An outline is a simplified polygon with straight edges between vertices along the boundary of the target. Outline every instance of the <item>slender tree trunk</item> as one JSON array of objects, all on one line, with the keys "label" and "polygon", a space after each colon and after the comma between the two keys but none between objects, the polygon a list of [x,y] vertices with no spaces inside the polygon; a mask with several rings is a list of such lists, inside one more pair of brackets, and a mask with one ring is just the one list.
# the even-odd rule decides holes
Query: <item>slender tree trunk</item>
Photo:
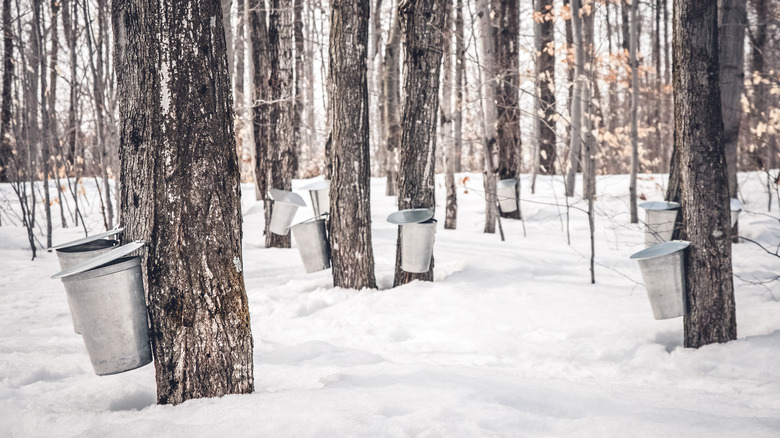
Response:
[{"label": "slender tree trunk", "polygon": [[480,33],[477,40],[480,84],[479,90],[481,107],[483,136],[483,158],[485,205],[485,222],[484,233],[495,233],[495,228],[497,217],[496,181],[498,166],[497,124],[498,110],[496,103],[495,46],[495,30],[492,20],[496,15],[490,8],[489,0],[478,0],[475,4],[476,14],[473,19]]},{"label": "slender tree trunk", "polygon": [[82,166],[77,151],[79,126],[78,121],[78,78],[77,74],[78,60],[78,50],[76,44],[78,32],[78,6],[77,1],[63,0],[62,4],[63,20],[63,26],[68,46],[70,57],[70,87],[67,136],[67,142],[65,155],[70,168],[69,188],[74,202],[74,225],[79,226],[80,213],[78,191],[78,183],[80,178]]},{"label": "slender tree trunk", "polygon": [[11,143],[11,116],[12,118],[11,106],[13,98],[11,89],[13,73],[13,37],[11,15],[11,5],[10,0],[3,0],[3,11],[2,9],[4,50],[3,57],[2,98],[2,106],[0,110],[0,183],[11,182],[13,173],[10,168],[12,164],[13,157]]},{"label": "slender tree trunk", "polygon": [[[553,4],[552,0],[535,0],[536,10],[539,14],[535,26],[538,30],[539,37],[536,48],[537,55],[536,70],[536,79],[538,110],[535,116],[538,135],[538,170],[541,174],[550,175],[555,175],[555,164],[557,159],[555,126],[556,121],[555,70],[555,49],[553,12],[552,8]],[[541,22],[537,21],[541,18]]]},{"label": "slender tree trunk", "polygon": [[401,138],[400,93],[400,73],[401,39],[400,18],[396,7],[393,14],[389,36],[385,47],[384,68],[384,96],[386,100],[383,106],[383,113],[387,151],[386,186],[386,196],[393,196],[397,194],[397,184],[398,154]]},{"label": "slender tree trunk", "polygon": [[452,61],[453,55],[452,49],[453,27],[452,3],[448,1],[445,6],[447,10],[443,34],[443,55],[442,93],[440,103],[442,152],[445,174],[446,200],[444,229],[456,229],[457,223],[457,198],[454,172],[455,168],[455,153],[453,131],[453,118],[452,103],[455,96],[453,84],[453,65]]},{"label": "slender tree trunk", "polygon": [[[406,55],[404,61],[404,95],[416,98],[406,98],[404,104],[400,153],[398,206],[399,210],[414,208],[426,208],[435,209],[435,179],[436,115],[438,107],[439,78],[444,40],[441,30],[444,26],[447,11],[445,0],[413,1],[402,0],[397,10],[404,22]],[[397,245],[394,286],[405,284],[414,280],[433,281],[434,261],[432,257],[428,273],[409,273],[401,270],[401,237],[399,229]]]},{"label": "slender tree trunk", "polygon": [[62,227],[67,229],[67,224],[64,211],[64,195],[60,178],[60,161],[62,156],[57,133],[57,116],[56,109],[58,66],[59,42],[58,22],[59,18],[60,4],[58,0],[52,0],[50,3],[51,19],[50,28],[51,35],[50,68],[50,82],[48,98],[49,118],[50,118],[48,135],[50,144],[54,152],[52,161],[54,165],[53,175],[57,183],[58,203],[60,214]]},{"label": "slender tree trunk", "polygon": [[454,171],[458,173],[462,172],[462,156],[463,144],[462,140],[463,106],[463,91],[465,72],[465,40],[463,10],[463,0],[456,0],[455,23],[455,51],[456,55],[455,68],[455,110],[453,122],[454,138]]},{"label": "slender tree trunk", "polygon": [[47,80],[47,59],[45,53],[45,42],[43,38],[43,29],[44,25],[41,11],[43,0],[34,0],[33,5],[33,17],[35,26],[34,31],[35,35],[33,37],[38,42],[35,46],[37,50],[36,56],[36,60],[39,64],[40,95],[41,125],[40,137],[41,141],[41,159],[43,175],[44,205],[44,209],[46,221],[46,247],[52,247],[52,234],[51,199],[49,187],[49,182],[51,158],[50,129],[49,127],[51,120],[49,116],[47,96],[48,91]]},{"label": "slender tree trunk", "polygon": [[767,133],[761,132],[758,128],[759,123],[768,123],[769,97],[769,86],[766,57],[769,15],[768,0],[753,0],[753,4],[755,11],[756,23],[755,27],[750,33],[751,50],[750,63],[750,72],[752,72],[753,94],[753,99],[751,111],[751,143],[748,149],[747,160],[754,170],[769,170],[769,165],[766,161],[766,144]]},{"label": "slender tree trunk", "polygon": [[638,6],[639,2],[635,1],[631,6],[631,30],[630,61],[632,76],[631,84],[632,88],[631,99],[631,155],[629,197],[630,219],[631,223],[638,223],[637,200],[637,184],[638,162],[639,158],[638,153],[638,115],[639,95],[638,62],[637,57],[639,34],[638,11]]},{"label": "slender tree trunk", "polygon": [[686,284],[689,310],[684,319],[684,346],[695,348],[718,342],[725,342],[736,339],[737,329],[732,274],[729,201],[719,82],[717,3],[706,0],[690,0],[674,3],[674,54],[675,132],[675,146],[679,152],[682,186],[682,209],[687,237],[691,243],[686,256]]},{"label": "slender tree trunk", "polygon": [[[271,146],[269,142],[269,121],[268,116],[270,112],[268,81],[269,62],[267,48],[269,44],[266,16],[265,0],[248,0],[247,9],[249,16],[247,24],[250,30],[249,44],[251,48],[252,71],[253,75],[252,112],[252,118],[254,145],[253,146],[254,174],[256,193],[256,200],[267,199],[268,184],[266,170],[268,166],[267,162],[268,151]],[[268,225],[270,217],[268,203],[265,203],[265,220]],[[268,226],[266,225],[264,234],[268,233]]]},{"label": "slender tree trunk", "polygon": [[583,70],[585,61],[583,43],[582,18],[580,15],[580,0],[575,0],[571,2],[572,8],[572,22],[575,57],[575,68],[570,117],[570,122],[571,130],[568,163],[566,179],[566,196],[573,196],[575,188],[576,179],[576,174],[581,164],[580,158],[581,154],[582,142],[581,122],[582,120],[582,93],[584,74]]},{"label": "slender tree trunk", "polygon": [[303,14],[303,5],[302,0],[293,0],[293,33],[295,49],[295,56],[294,60],[295,66],[293,119],[292,123],[293,133],[294,150],[293,163],[293,175],[297,177],[300,173],[299,159],[300,161],[303,151],[303,145],[301,127],[303,118],[304,60]]},{"label": "slender tree trunk", "polygon": [[331,88],[330,96],[333,113],[332,124],[332,156],[333,170],[330,192],[330,241],[332,250],[333,280],[336,287],[359,289],[376,287],[371,231],[370,180],[370,159],[367,75],[368,26],[370,18],[370,0],[331,0],[330,63],[329,81]]},{"label": "slender tree trunk", "polygon": [[126,240],[144,239],[149,242],[144,260],[146,289],[157,383],[157,401],[161,404],[178,404],[190,399],[253,392],[253,345],[247,297],[242,272],[241,215],[239,169],[233,124],[234,117],[221,8],[218,2],[195,0],[188,2],[133,0],[112,3],[121,128],[120,134],[122,214]]},{"label": "slender tree trunk", "polygon": [[581,124],[583,133],[582,150],[583,185],[583,198],[589,200],[589,213],[592,217],[593,209],[591,204],[596,192],[595,181],[595,156],[597,148],[596,137],[593,133],[597,128],[595,121],[597,119],[602,120],[597,103],[599,99],[598,94],[596,71],[594,63],[595,58],[594,43],[594,10],[583,12],[583,48],[585,59],[583,66],[583,73],[581,95],[581,109],[583,118]]}]

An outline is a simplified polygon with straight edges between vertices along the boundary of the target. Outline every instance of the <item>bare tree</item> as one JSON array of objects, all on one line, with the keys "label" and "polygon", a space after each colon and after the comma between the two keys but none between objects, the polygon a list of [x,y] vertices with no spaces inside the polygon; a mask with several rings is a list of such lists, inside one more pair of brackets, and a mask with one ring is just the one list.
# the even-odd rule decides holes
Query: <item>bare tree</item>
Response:
[{"label": "bare tree", "polygon": [[637,202],[637,183],[638,163],[639,159],[638,152],[638,117],[639,95],[639,82],[637,53],[639,40],[638,1],[634,1],[631,5],[631,25],[630,60],[632,76],[631,83],[632,88],[631,99],[631,166],[630,171],[629,194],[630,222],[633,223],[638,223]]},{"label": "bare tree", "polygon": [[454,90],[455,94],[455,111],[453,119],[454,141],[454,170],[457,174],[462,171],[462,157],[463,143],[462,139],[463,127],[463,92],[465,68],[465,40],[463,10],[463,0],[456,0],[455,15],[455,78]]},{"label": "bare tree", "polygon": [[243,276],[239,167],[235,146],[234,117],[221,8],[219,2],[196,0],[188,2],[133,0],[112,3],[121,128],[121,217],[126,240],[144,239],[150,243],[143,262],[157,384],[157,401],[161,404],[178,404],[190,399],[254,392],[252,342],[248,303]]},{"label": "bare tree", "polygon": [[452,18],[452,1],[446,1],[447,15],[443,30],[443,66],[440,107],[440,115],[442,147],[442,153],[445,175],[446,202],[445,213],[445,229],[455,229],[457,225],[457,198],[455,180],[455,152],[453,130],[453,116],[452,103],[455,96],[453,84],[453,62],[452,44],[453,34],[452,29],[453,25]]},{"label": "bare tree", "polygon": [[384,64],[383,96],[385,100],[383,104],[383,113],[387,153],[388,157],[386,163],[386,196],[394,196],[397,192],[397,157],[401,139],[400,90],[401,29],[400,24],[401,18],[395,7],[389,34],[385,49]]},{"label": "bare tree", "polygon": [[490,8],[490,2],[486,0],[476,0],[475,5],[476,15],[472,18],[472,23],[477,25],[479,31],[478,44],[478,57],[480,84],[479,92],[481,107],[483,139],[484,190],[486,203],[485,208],[485,233],[495,233],[495,226],[497,218],[496,192],[497,188],[496,173],[498,166],[497,124],[498,110],[496,102],[495,49],[495,27],[492,21],[496,15]]},{"label": "bare tree", "polygon": [[717,3],[706,0],[691,0],[674,3],[674,57],[675,143],[681,168],[682,208],[687,238],[691,243],[686,256],[686,285],[689,310],[684,319],[684,347],[697,348],[708,344],[736,339],[737,331],[733,285],[730,232],[729,196],[721,114],[718,49]]},{"label": "bare tree", "polygon": [[376,287],[371,231],[370,180],[370,157],[367,76],[368,25],[370,18],[370,0],[331,0],[330,39],[329,53],[330,57],[329,81],[332,112],[332,159],[333,169],[330,191],[330,242],[332,250],[332,266],[334,286],[358,289]]},{"label": "bare tree", "polygon": [[[404,66],[404,92],[407,97],[404,101],[400,154],[398,206],[399,210],[414,208],[426,208],[435,209],[435,178],[436,116],[438,108],[439,80],[444,40],[441,30],[444,26],[447,9],[444,0],[420,0],[416,1],[402,0],[397,13],[402,16],[405,37],[404,42],[405,51]],[[427,273],[411,273],[401,270],[401,236],[399,231],[397,244],[394,286],[408,283],[414,280],[433,281],[433,259]]]},{"label": "bare tree", "polygon": [[555,48],[552,0],[534,0],[534,22],[536,61],[535,67],[536,79],[535,121],[537,140],[538,166],[532,170],[535,176],[537,171],[543,174],[551,175],[555,174],[555,163],[557,159],[555,126],[556,120],[555,73]]},{"label": "bare tree", "polygon": [[11,105],[13,98],[11,89],[12,85],[14,63],[13,60],[13,38],[11,16],[11,4],[10,0],[3,0],[2,21],[3,19],[3,42],[4,46],[3,59],[2,94],[2,101],[0,111],[0,183],[11,181],[11,175],[10,168],[13,158],[11,142]]},{"label": "bare tree", "polygon": [[580,0],[571,1],[572,11],[573,42],[575,54],[575,61],[573,89],[571,101],[570,122],[570,139],[567,174],[566,177],[566,196],[573,196],[575,187],[575,178],[581,163],[580,158],[581,154],[582,142],[581,124],[582,122],[582,107],[583,101],[582,97],[583,81],[585,79],[584,70],[585,60],[583,42],[582,21]]}]

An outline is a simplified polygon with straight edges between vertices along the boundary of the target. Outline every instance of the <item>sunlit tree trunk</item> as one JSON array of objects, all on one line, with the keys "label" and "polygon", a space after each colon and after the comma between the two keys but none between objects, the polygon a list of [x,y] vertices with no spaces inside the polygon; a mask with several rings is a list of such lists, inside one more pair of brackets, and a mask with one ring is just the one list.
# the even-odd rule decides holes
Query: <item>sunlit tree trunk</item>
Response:
[{"label": "sunlit tree trunk", "polygon": [[497,123],[498,111],[496,103],[495,44],[495,28],[492,20],[495,14],[490,8],[489,0],[479,0],[475,2],[476,13],[474,17],[478,31],[477,44],[479,67],[480,86],[479,88],[483,136],[482,140],[485,202],[485,233],[495,233],[495,228],[497,217],[496,194],[496,180],[498,165],[498,154]]},{"label": "sunlit tree trunk", "polygon": [[446,2],[447,14],[443,32],[443,43],[442,81],[440,107],[440,112],[442,148],[442,153],[445,175],[446,203],[444,229],[455,229],[457,225],[457,200],[455,180],[455,152],[453,130],[453,119],[452,102],[455,97],[453,83],[453,54],[452,49],[453,27],[452,2]]},{"label": "sunlit tree trunk", "polygon": [[585,63],[583,42],[581,9],[579,0],[575,0],[571,1],[572,11],[573,42],[574,46],[575,56],[574,79],[571,103],[570,120],[570,137],[568,163],[566,179],[566,196],[573,196],[576,182],[575,178],[581,163],[582,135],[581,131],[582,113],[582,93],[584,74],[584,63]]}]

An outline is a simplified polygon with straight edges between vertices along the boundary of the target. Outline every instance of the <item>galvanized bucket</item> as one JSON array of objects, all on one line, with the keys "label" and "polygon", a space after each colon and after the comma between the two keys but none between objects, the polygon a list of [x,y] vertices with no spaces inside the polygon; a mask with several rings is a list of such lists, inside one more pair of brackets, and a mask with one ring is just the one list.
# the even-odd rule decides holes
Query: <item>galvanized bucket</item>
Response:
[{"label": "galvanized bucket", "polygon": [[645,209],[646,214],[645,225],[645,243],[648,247],[653,245],[671,240],[675,227],[676,220],[680,204],[674,202],[652,201],[640,204],[639,207]]},{"label": "galvanized bucket", "polygon": [[133,243],[97,257],[86,262],[56,274],[53,278],[62,278],[76,317],[80,324],[83,338],[96,375],[108,375],[132,370],[152,362],[152,355],[148,332],[147,313],[145,302],[140,257],[123,257],[144,244]]},{"label": "galvanized bucket", "polygon": [[401,225],[401,270],[412,273],[423,273],[428,272],[433,251],[436,229],[436,219],[428,219],[427,221],[419,223],[413,223]]},{"label": "galvanized bucket", "polygon": [[320,216],[325,214],[329,214],[330,209],[329,206],[329,195],[330,181],[318,181],[303,187],[303,190],[308,190],[312,201],[313,212],[315,216]]},{"label": "galvanized bucket", "polygon": [[515,189],[516,183],[516,179],[505,179],[497,182],[497,195],[501,212],[506,213],[517,211],[517,202]]},{"label": "galvanized bucket", "polygon": [[733,229],[738,219],[739,215],[742,210],[741,206],[741,202],[736,198],[731,198],[730,202],[731,224]]},{"label": "galvanized bucket", "polygon": [[311,273],[330,268],[330,256],[328,239],[327,237],[325,219],[312,219],[307,221],[291,226],[292,233],[296,241],[299,253],[307,273]]},{"label": "galvanized bucket", "polygon": [[289,228],[299,207],[306,206],[302,198],[297,194],[289,191],[274,189],[270,189],[268,193],[273,202],[272,213],[269,225],[269,231],[279,235],[288,235]]},{"label": "galvanized bucket", "polygon": [[670,241],[653,246],[634,254],[630,258],[638,261],[655,320],[666,319],[682,316],[687,313],[687,303],[685,285],[684,250],[691,244],[686,241]]},{"label": "galvanized bucket", "polygon": [[[60,269],[64,270],[79,264],[99,255],[107,252],[120,243],[116,240],[105,238],[107,237],[121,233],[124,228],[118,228],[109,231],[51,247],[50,250],[54,250],[57,255]],[[79,324],[76,318],[70,301],[68,299],[68,306],[72,321],[74,333],[81,334]]]}]

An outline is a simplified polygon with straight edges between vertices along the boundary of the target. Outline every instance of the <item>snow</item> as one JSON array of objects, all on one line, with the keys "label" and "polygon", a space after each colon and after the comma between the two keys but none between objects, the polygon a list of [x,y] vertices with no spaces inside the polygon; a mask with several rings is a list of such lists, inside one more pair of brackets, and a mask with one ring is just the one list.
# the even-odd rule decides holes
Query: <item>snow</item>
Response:
[{"label": "snow", "polygon": [[[567,245],[565,197],[560,177],[538,177],[536,195],[529,194],[530,179],[521,179],[525,222],[503,220],[506,242],[482,232],[484,219],[481,175],[462,174],[458,176],[458,230],[444,230],[444,185],[437,175],[438,225],[435,249],[435,282],[392,287],[397,229],[384,219],[395,209],[395,198],[385,197],[383,179],[371,180],[373,239],[378,290],[333,289],[329,270],[306,275],[296,249],[263,249],[261,203],[256,203],[252,184],[243,185],[244,239],[243,269],[248,293],[254,338],[255,394],[189,401],[176,407],[155,405],[154,369],[151,365],[119,375],[99,377],[94,374],[81,338],[73,333],[62,283],[48,278],[59,270],[55,254],[43,252],[32,262],[22,226],[9,226],[5,213],[0,231],[0,435],[12,437],[121,437],[291,436],[452,437],[503,436],[654,437],[663,436],[780,437],[780,281],[766,282],[780,273],[780,260],[748,241],[733,246],[739,340],[694,350],[682,348],[682,318],[654,321],[636,263],[627,258],[644,247],[641,226],[629,224],[627,176],[605,176],[598,179],[596,255],[596,285],[590,285],[588,225],[584,202],[577,199],[570,211],[571,246]],[[775,199],[771,213],[766,212],[767,193],[760,174],[740,174],[742,211],[740,233],[774,251],[780,243],[780,213]],[[662,200],[663,179],[647,174],[639,180],[639,193],[651,200]],[[91,233],[102,231],[94,182],[85,182]],[[82,230],[56,228],[54,244],[83,237]],[[3,185],[3,209],[14,202],[10,187]],[[311,208],[300,208],[296,221],[312,217]],[[311,181],[294,181],[297,190]]]}]

